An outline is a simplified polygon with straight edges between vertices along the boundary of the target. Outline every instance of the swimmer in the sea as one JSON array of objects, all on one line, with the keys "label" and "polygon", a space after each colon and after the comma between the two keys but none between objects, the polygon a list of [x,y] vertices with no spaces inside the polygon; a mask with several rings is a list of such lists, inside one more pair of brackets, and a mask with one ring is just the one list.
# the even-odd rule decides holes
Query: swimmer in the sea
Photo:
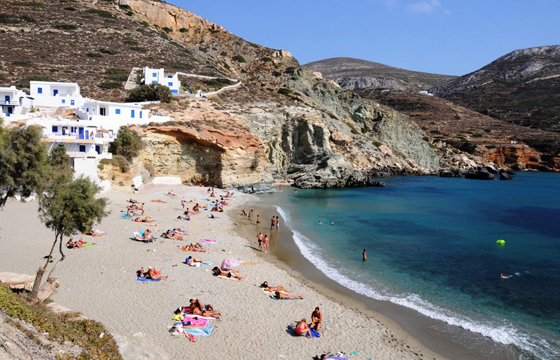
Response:
[{"label": "swimmer in the sea", "polygon": [[504,276],[502,272],[500,275],[501,280],[502,279],[508,279],[512,277],[513,275]]}]

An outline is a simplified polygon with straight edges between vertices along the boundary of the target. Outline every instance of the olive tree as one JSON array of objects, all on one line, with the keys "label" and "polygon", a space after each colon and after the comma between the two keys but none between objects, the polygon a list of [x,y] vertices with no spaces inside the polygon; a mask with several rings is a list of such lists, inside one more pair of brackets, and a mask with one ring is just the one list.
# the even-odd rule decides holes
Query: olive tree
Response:
[{"label": "olive tree", "polygon": [[114,155],[120,155],[125,157],[129,161],[136,157],[141,149],[142,143],[140,136],[136,132],[132,131],[126,126],[121,126],[117,134],[117,138],[111,143],[109,148],[110,152]]},{"label": "olive tree", "polygon": [[105,209],[107,202],[107,198],[97,197],[100,187],[87,178],[81,177],[74,179],[66,172],[62,172],[53,178],[39,198],[39,212],[41,221],[54,232],[55,237],[49,254],[44,265],[38,270],[30,297],[31,301],[36,301],[43,277],[49,265],[57,244],[61,258],[53,265],[48,277],[47,281],[58,264],[65,259],[63,236],[69,236],[76,231],[83,233],[90,230],[94,221],[99,221],[109,213]]},{"label": "olive tree", "polygon": [[13,198],[17,196],[28,197],[35,192],[38,193],[45,187],[50,177],[50,165],[48,159],[48,152],[47,145],[41,141],[40,129],[33,126],[20,129],[10,130],[0,129],[0,209],[4,206],[9,198]]}]

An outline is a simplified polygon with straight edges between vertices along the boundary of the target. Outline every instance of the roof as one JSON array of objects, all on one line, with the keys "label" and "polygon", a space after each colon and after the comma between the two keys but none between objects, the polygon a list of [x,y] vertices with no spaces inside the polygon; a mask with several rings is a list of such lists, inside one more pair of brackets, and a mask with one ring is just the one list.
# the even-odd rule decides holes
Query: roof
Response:
[{"label": "roof", "polygon": [[79,87],[80,86],[76,83],[64,82],[58,82],[40,81],[30,81],[30,85],[33,84],[58,85],[75,86]]}]

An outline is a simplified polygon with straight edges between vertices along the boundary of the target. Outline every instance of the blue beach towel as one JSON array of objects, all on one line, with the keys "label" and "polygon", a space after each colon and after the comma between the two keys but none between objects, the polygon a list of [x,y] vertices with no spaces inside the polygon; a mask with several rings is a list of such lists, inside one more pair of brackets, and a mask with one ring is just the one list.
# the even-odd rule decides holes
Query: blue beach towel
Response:
[{"label": "blue beach towel", "polygon": [[[311,335],[311,337],[315,338],[319,338],[320,337],[320,333],[314,329],[310,329]],[[309,337],[309,334],[306,334],[306,337]]]},{"label": "blue beach towel", "polygon": [[187,333],[191,334],[195,336],[210,336],[213,332],[215,327],[214,326],[214,319],[213,319],[208,322],[204,329],[200,327],[193,327],[191,328],[187,327],[183,327],[183,330]]},{"label": "blue beach towel", "polygon": [[163,279],[158,279],[156,280],[148,278],[145,278],[137,276],[137,281],[148,282],[158,282],[162,280]]}]

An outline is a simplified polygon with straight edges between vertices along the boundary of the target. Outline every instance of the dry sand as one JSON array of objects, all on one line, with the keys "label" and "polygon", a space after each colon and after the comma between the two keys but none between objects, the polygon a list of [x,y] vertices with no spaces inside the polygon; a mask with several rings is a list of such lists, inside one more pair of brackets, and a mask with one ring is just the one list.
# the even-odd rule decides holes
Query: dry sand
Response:
[{"label": "dry sand", "polygon": [[[144,186],[137,195],[118,189],[102,195],[110,199],[108,208],[112,213],[96,227],[109,233],[102,237],[81,236],[84,240],[98,244],[91,248],[66,250],[67,256],[53,274],[61,280],[61,288],[51,297],[57,303],[80,312],[87,317],[102,322],[116,338],[125,359],[311,359],[317,354],[342,351],[351,359],[443,359],[424,347],[395,324],[380,316],[370,316],[324,295],[272,262],[270,254],[263,254],[256,250],[256,238],[247,239],[237,235],[236,228],[248,222],[240,216],[240,208],[256,201],[254,196],[239,193],[235,194],[225,212],[216,214],[217,219],[209,219],[209,212],[203,211],[190,222],[176,219],[182,212],[180,201],[182,196],[205,204],[209,202],[206,188],[179,186]],[[29,203],[10,201],[0,213],[0,270],[32,274],[42,265],[55,235],[39,221],[36,201]],[[199,337],[196,343],[191,343],[184,337],[174,338],[167,332],[172,324],[173,312],[177,307],[187,305],[190,298],[198,298],[205,303],[211,303],[223,315],[211,337]],[[149,228],[143,224],[119,219],[130,197],[145,203],[146,214],[157,220],[158,227],[150,227],[159,238],[155,243],[142,243],[131,240],[133,232]],[[324,318],[322,338],[310,339],[293,336],[287,329],[288,325],[303,318],[309,319],[315,306],[320,306]],[[257,265],[241,265],[237,268],[245,278],[242,282],[213,277],[209,269],[227,257],[258,261]],[[257,286],[266,280],[271,285],[283,285],[295,294],[303,296],[304,300],[274,301]],[[161,282],[136,282],[135,270],[141,267],[156,266],[169,278]],[[208,253],[192,253],[180,251],[180,247],[203,238],[216,239],[217,244],[207,245]],[[185,228],[189,234],[184,241],[162,239],[160,234],[169,228]],[[214,264],[203,268],[189,267],[183,263],[188,255]],[[173,198],[163,195],[172,189],[178,196]],[[160,198],[165,204],[150,202]],[[269,219],[262,219],[264,225]]]}]

